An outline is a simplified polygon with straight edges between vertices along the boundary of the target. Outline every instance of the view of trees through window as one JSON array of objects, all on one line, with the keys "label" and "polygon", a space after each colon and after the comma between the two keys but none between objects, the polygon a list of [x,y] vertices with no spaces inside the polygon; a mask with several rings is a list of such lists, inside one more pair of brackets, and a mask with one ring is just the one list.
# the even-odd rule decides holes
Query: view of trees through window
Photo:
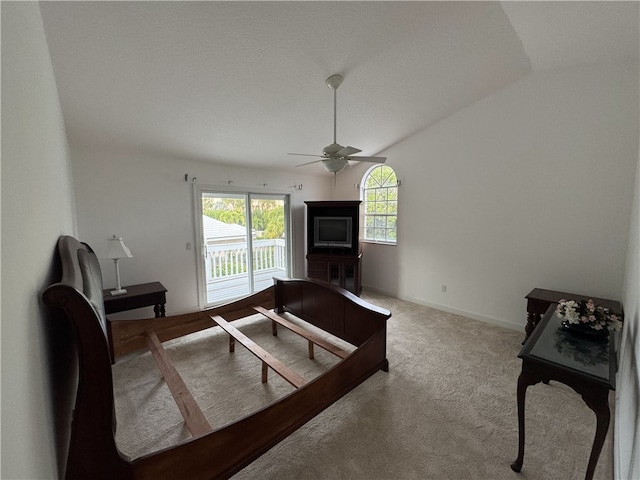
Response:
[{"label": "view of trees through window", "polygon": [[380,165],[375,167],[366,174],[363,182],[364,228],[364,240],[376,242],[395,244],[397,239],[398,185],[396,174],[390,166]]},{"label": "view of trees through window", "polygon": [[273,276],[288,276],[289,265],[288,226],[288,196],[281,194],[263,194],[219,192],[203,189],[200,194],[202,216],[200,231],[203,237],[202,274],[200,280],[206,300],[202,303],[209,305],[246,295],[263,289],[273,284]]},{"label": "view of trees through window", "polygon": [[[285,228],[283,201],[279,199],[258,199],[252,198],[251,203],[251,216],[252,227],[256,235],[255,239],[267,239],[284,238]],[[203,214],[217,220],[230,224],[235,224],[246,226],[246,211],[245,207],[246,203],[244,198],[207,197],[203,196],[202,201]]]}]

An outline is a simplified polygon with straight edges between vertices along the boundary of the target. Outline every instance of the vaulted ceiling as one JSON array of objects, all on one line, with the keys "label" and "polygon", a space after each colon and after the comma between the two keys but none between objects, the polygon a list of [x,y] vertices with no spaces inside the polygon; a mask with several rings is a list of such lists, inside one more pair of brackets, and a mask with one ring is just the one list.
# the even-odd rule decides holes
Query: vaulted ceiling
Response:
[{"label": "vaulted ceiling", "polygon": [[[533,71],[567,67],[596,62],[638,61],[638,2],[228,2],[41,2],[42,14],[67,131],[72,146],[117,149],[242,166],[290,169],[306,159],[287,155],[287,151],[318,154],[333,141],[333,94],[324,81],[335,73],[345,78],[337,93],[337,142],[362,149],[362,155],[373,155]],[[322,166],[310,165],[304,173],[323,174]]]}]

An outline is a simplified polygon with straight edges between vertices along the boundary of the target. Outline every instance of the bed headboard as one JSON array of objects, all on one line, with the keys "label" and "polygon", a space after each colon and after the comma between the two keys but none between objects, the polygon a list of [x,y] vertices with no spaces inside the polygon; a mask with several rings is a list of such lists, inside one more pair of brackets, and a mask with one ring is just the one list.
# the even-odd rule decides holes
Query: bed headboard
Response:
[{"label": "bed headboard", "polygon": [[[61,236],[58,242],[58,251],[62,264],[62,278],[60,283],[51,286],[50,288],[57,286],[71,288],[80,293],[93,308],[106,341],[107,337],[106,317],[104,308],[102,276],[99,262],[96,255],[89,245],[70,236]],[[51,295],[45,292],[45,301],[54,299]]]},{"label": "bed headboard", "polygon": [[[48,287],[43,294],[45,304],[62,310],[73,326],[78,354],[78,388],[71,439],[70,451],[75,453],[68,457],[67,478],[76,478],[70,459],[75,456],[81,456],[89,448],[98,448],[106,454],[115,456],[109,464],[112,471],[104,473],[109,478],[123,478],[122,473],[128,466],[127,462],[118,452],[113,435],[96,435],[96,432],[115,432],[115,419],[111,359],[102,292],[102,279],[100,266],[96,255],[89,246],[70,236],[61,236],[58,242],[58,251],[62,264],[62,280]],[[83,418],[82,422],[75,421],[76,418]]]}]

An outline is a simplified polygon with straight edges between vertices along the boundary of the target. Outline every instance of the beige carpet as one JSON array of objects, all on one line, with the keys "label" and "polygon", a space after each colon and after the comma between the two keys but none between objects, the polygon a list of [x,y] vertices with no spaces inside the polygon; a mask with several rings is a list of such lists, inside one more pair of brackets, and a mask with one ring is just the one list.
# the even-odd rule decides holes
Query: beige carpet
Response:
[{"label": "beige carpet", "polygon": [[[574,391],[560,384],[530,386],[527,395],[527,439],[523,470],[517,475],[508,467],[517,455],[516,384],[521,362],[517,357],[524,333],[494,326],[367,291],[362,298],[389,309],[393,315],[388,324],[388,356],[391,371],[376,374],[239,473],[233,479],[421,479],[583,479],[595,430],[595,417]],[[260,362],[238,344],[235,354],[228,354],[228,336],[216,328],[164,345],[213,427],[224,425],[290,392],[293,388],[270,371],[269,383],[261,384]],[[156,370],[149,353],[132,355],[114,365],[118,427],[118,448],[134,458],[188,437],[177,408]],[[269,321],[258,316],[233,324],[308,380],[336,363],[334,357],[318,348],[315,361],[306,358],[307,343],[281,327],[279,337],[271,337]],[[595,479],[612,479],[612,431],[611,427],[596,472]]]}]

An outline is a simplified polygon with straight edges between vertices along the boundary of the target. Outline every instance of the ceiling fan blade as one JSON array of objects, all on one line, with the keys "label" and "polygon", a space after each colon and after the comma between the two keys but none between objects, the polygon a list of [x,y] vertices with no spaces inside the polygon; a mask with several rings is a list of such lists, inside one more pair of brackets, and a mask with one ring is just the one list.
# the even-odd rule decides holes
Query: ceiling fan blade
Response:
[{"label": "ceiling fan blade", "polygon": [[318,160],[316,160],[309,162],[297,165],[294,167],[299,167],[308,165],[316,163],[322,162],[322,159]]},{"label": "ceiling fan blade", "polygon": [[361,150],[351,146],[347,146],[345,147],[344,147],[335,154],[337,156],[347,157],[353,154],[361,152]]},{"label": "ceiling fan blade", "polygon": [[382,157],[360,156],[348,156],[350,157],[345,157],[349,160],[358,161],[371,162],[378,163],[382,163],[386,162],[386,157]]},{"label": "ceiling fan blade", "polygon": [[288,155],[303,156],[317,157],[321,158],[325,158],[325,156],[323,155],[310,154],[292,153],[287,153]]}]

